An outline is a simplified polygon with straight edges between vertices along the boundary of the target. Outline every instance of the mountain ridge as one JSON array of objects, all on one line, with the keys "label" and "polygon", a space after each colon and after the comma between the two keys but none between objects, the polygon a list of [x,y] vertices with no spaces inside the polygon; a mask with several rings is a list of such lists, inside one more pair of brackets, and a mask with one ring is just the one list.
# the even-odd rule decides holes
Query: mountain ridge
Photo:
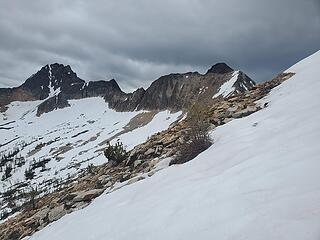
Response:
[{"label": "mountain ridge", "polygon": [[[104,98],[110,107],[118,111],[151,110],[163,110],[167,109],[177,111],[187,107],[197,101],[211,101],[213,95],[218,92],[222,84],[231,79],[231,73],[235,71],[224,63],[220,63],[213,65],[204,75],[197,72],[178,73],[174,73],[162,76],[152,82],[148,89],[139,88],[130,93],[124,93],[115,79],[107,80],[91,81],[87,82],[77,76],[70,66],[56,63],[46,65],[26,80],[22,85],[12,88],[0,88],[0,110],[5,110],[5,106],[14,101],[23,101],[44,100],[39,106],[37,115],[39,116],[44,113],[69,106],[68,100],[99,96]],[[246,91],[255,85],[254,81],[241,71],[237,80],[238,84],[234,88],[234,92],[237,93]]]}]

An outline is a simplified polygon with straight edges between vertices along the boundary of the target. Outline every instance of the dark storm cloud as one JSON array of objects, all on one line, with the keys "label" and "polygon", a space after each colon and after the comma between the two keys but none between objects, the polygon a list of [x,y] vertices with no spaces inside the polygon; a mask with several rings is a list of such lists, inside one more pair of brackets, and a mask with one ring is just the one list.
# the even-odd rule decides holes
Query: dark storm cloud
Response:
[{"label": "dark storm cloud", "polygon": [[218,1],[214,0],[173,0],[161,1],[139,0],[126,0],[64,1],[60,0],[54,1],[32,0],[34,1],[2,0],[0,4],[0,83],[14,85],[20,83],[45,64],[55,62],[70,64],[80,77],[86,80],[106,79],[115,78],[126,89],[132,89],[141,86],[147,87],[151,81],[163,74],[172,72],[197,71],[203,72],[216,62],[224,61],[233,67],[244,71],[257,81],[266,80],[302,58],[320,49],[320,5],[318,0],[245,0],[241,1],[235,0]]}]

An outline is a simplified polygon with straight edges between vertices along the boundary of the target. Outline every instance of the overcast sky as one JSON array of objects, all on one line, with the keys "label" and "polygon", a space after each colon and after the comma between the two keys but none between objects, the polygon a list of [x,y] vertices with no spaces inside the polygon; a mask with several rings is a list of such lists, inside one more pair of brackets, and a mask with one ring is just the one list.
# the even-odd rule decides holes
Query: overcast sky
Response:
[{"label": "overcast sky", "polygon": [[109,79],[115,78],[124,90],[130,90],[140,86],[147,87],[150,83],[161,75],[173,72],[198,71],[203,73],[216,62],[226,62],[235,69],[241,69],[258,82],[270,79],[275,74],[280,72],[299,60],[320,49],[320,0],[159,0],[75,0],[71,1],[61,0],[50,1],[40,0],[0,0],[0,85],[17,86],[44,65],[56,62],[70,65],[80,78],[87,80]]}]

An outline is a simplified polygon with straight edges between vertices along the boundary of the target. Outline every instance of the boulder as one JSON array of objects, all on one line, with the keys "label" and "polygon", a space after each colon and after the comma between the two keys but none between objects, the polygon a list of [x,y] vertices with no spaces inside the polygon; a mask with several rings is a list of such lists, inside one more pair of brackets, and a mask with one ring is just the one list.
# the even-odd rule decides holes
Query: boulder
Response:
[{"label": "boulder", "polygon": [[72,200],[75,202],[89,202],[93,199],[102,194],[105,191],[102,189],[92,189],[94,190],[85,191],[73,192],[75,193],[72,193],[76,195],[74,199]]},{"label": "boulder", "polygon": [[223,121],[224,125],[225,124],[235,119],[233,118],[225,118]]},{"label": "boulder", "polygon": [[145,153],[146,156],[149,156],[154,154],[155,153],[155,149],[151,148],[149,148]]},{"label": "boulder", "polygon": [[48,218],[49,222],[52,222],[57,220],[64,216],[67,212],[65,211],[67,210],[65,210],[63,205],[59,205],[61,206],[58,206],[50,210],[48,214]]},{"label": "boulder", "polygon": [[141,160],[136,160],[135,162],[134,160],[133,167],[136,168],[144,162]]},{"label": "boulder", "polygon": [[226,110],[229,112],[235,112],[238,108],[238,106],[233,106],[231,107],[230,107]]},{"label": "boulder", "polygon": [[50,209],[49,207],[43,207],[30,218],[30,222],[32,222],[32,218],[35,221],[40,222],[38,223],[42,224],[42,222],[44,222],[47,216]]},{"label": "boulder", "polygon": [[76,195],[74,194],[67,194],[63,196],[56,202],[61,203],[63,203],[68,202],[73,200]]},{"label": "boulder", "polygon": [[101,175],[98,179],[102,185],[106,185],[112,178],[111,176],[107,175]]},{"label": "boulder", "polygon": [[72,205],[72,210],[69,212],[71,212],[82,209],[89,205],[89,203],[87,202],[77,202]]},{"label": "boulder", "polygon": [[128,185],[132,184],[141,180],[146,179],[142,176],[138,176],[140,177],[136,177],[129,180],[127,184]]},{"label": "boulder", "polygon": [[129,180],[131,176],[130,173],[127,173],[123,174],[120,178],[120,182],[123,182]]}]

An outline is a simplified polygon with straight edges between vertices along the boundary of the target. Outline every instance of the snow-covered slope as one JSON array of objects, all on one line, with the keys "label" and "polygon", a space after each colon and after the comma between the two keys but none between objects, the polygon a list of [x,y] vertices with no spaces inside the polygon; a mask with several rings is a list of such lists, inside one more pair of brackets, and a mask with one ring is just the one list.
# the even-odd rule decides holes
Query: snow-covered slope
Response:
[{"label": "snow-covered slope", "polygon": [[316,240],[320,239],[320,143],[320,96],[318,92],[320,85],[319,77],[320,51],[288,70],[296,71],[296,75],[273,90],[262,102],[269,102],[268,107],[245,118],[235,120],[218,128],[212,133],[215,144],[192,161],[180,166],[175,166],[159,172],[152,177],[98,198],[87,208],[67,215],[29,238],[35,240],[75,239],[79,240],[120,239],[241,239],[260,239]]},{"label": "snow-covered slope", "polygon": [[[32,186],[48,191],[65,179],[76,176],[79,172],[90,164],[98,165],[107,162],[102,150],[106,145],[106,140],[116,136],[113,141],[120,138],[128,150],[145,141],[148,137],[155,133],[168,128],[170,124],[177,120],[181,112],[173,113],[167,111],[159,112],[144,126],[125,132],[124,128],[132,118],[144,112],[117,112],[108,108],[108,104],[99,97],[76,100],[70,100],[70,107],[60,109],[44,114],[39,117],[36,116],[37,106],[43,101],[12,102],[5,113],[0,113],[0,162],[2,166],[0,170],[0,193],[18,185],[28,182],[27,187]],[[35,172],[32,180],[26,181],[26,171]],[[4,177],[7,167],[13,167],[8,177]],[[1,193],[0,196],[0,207],[5,207],[1,202]]]}]

